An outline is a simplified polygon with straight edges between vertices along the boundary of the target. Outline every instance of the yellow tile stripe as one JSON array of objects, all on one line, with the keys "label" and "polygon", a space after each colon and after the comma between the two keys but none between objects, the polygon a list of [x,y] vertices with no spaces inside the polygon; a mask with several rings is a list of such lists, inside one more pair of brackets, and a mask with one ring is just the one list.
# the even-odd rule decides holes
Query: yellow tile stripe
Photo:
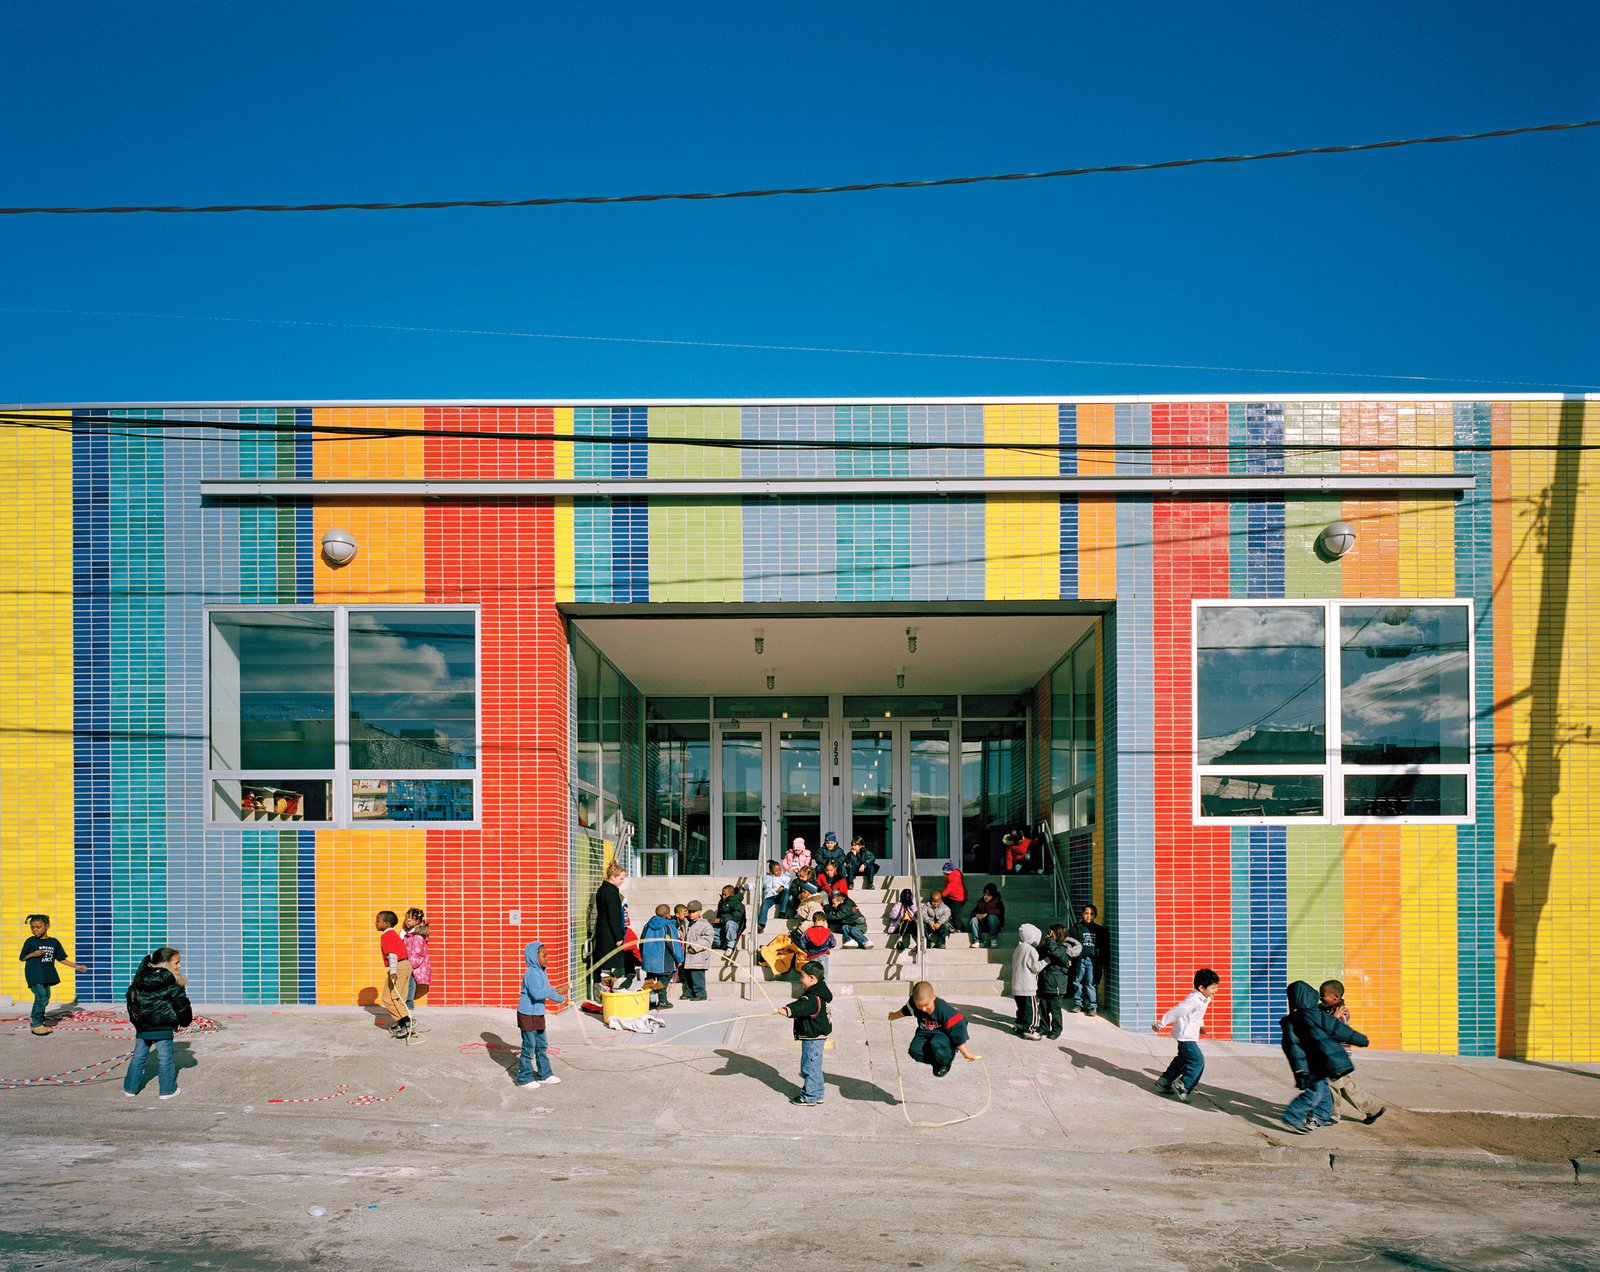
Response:
[{"label": "yellow tile stripe", "polygon": [[1401,942],[1400,961],[1401,1045],[1405,1049],[1452,1054],[1458,1049],[1458,1011],[1456,830],[1454,826],[1406,826],[1400,830],[1400,886]]},{"label": "yellow tile stripe", "polygon": [[985,498],[985,597],[990,600],[1059,598],[1060,504],[1057,495],[1033,496],[990,495]]},{"label": "yellow tile stripe", "polygon": [[1059,408],[1054,404],[1004,404],[984,406],[985,441],[991,444],[1042,445],[1040,450],[1002,450],[985,452],[985,473],[994,476],[1052,475],[1059,471],[1059,455],[1053,448],[1059,439]]},{"label": "yellow tile stripe", "polygon": [[[71,438],[67,434],[22,428],[0,431],[0,697],[0,943],[0,990],[29,1002],[24,965],[13,955],[29,933],[23,921],[27,913],[42,912],[52,916],[51,934],[76,956],[74,872],[73,635]],[[59,1002],[75,998],[75,973],[64,967],[53,999]]]}]

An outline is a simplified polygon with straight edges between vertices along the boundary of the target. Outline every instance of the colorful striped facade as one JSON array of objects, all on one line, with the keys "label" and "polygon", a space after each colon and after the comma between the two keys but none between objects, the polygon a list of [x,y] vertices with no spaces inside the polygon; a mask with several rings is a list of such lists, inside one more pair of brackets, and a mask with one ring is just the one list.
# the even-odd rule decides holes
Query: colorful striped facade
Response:
[{"label": "colorful striped facade", "polygon": [[[1375,1047],[1586,1062],[1600,1059],[1600,1026],[1583,1007],[1600,941],[1600,873],[1585,815],[1600,713],[1600,510],[1579,491],[1600,481],[1600,459],[1579,449],[1600,402],[1549,397],[1385,401],[1368,397],[1309,401],[1129,400],[948,403],[122,408],[116,418],[227,425],[174,436],[82,424],[86,411],[60,410],[61,430],[9,427],[0,434],[0,575],[0,925],[20,946],[26,913],[45,910],[84,974],[64,973],[63,997],[118,999],[139,957],[159,943],[182,947],[197,1000],[259,1003],[350,1003],[374,983],[373,911],[419,904],[438,917],[433,1003],[508,1003],[529,935],[551,943],[558,982],[568,976],[574,911],[571,676],[564,605],[942,602],[1082,602],[1101,613],[1100,821],[1084,872],[1116,939],[1111,1009],[1127,1027],[1142,1027],[1208,963],[1225,977],[1210,1023],[1217,1036],[1272,1041],[1287,979],[1342,973]],[[1195,824],[1192,659],[1195,598],[1469,598],[1474,602],[1475,822],[1461,825],[1223,826]],[[229,829],[207,824],[204,605],[321,603],[472,604],[480,614],[481,815],[471,829]],[[210,479],[750,480],[882,478],[879,493],[789,495],[219,500],[200,495]],[[1477,481],[1465,494],[894,494],[894,480],[914,477],[1326,473],[1467,473]],[[1007,442],[1018,450],[843,450],[740,446],[752,441]],[[1313,549],[1321,528],[1341,519],[1358,530],[1354,552],[1329,562]],[[337,571],[318,556],[323,533],[336,525],[355,534],[361,553]],[[326,425],[414,429],[407,436],[318,435]],[[1048,681],[1036,693],[1035,746],[1048,745]],[[0,991],[23,996],[21,964],[11,962]],[[551,433],[580,440],[497,439],[494,433]]]}]

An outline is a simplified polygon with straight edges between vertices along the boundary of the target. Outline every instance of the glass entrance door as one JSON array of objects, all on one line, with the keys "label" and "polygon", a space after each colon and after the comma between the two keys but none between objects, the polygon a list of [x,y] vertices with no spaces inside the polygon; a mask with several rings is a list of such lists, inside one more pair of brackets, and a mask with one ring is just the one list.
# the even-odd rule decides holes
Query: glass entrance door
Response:
[{"label": "glass entrance door", "polygon": [[760,854],[763,825],[768,831],[767,860],[778,857],[793,839],[801,836],[813,851],[831,824],[830,789],[826,779],[827,729],[820,727],[790,728],[782,721],[741,726],[719,726],[717,745],[719,775],[716,784],[722,806],[718,819],[718,858],[723,873],[749,874]]},{"label": "glass entrance door", "polygon": [[851,727],[848,737],[850,775],[848,835],[861,835],[879,860],[884,873],[909,873],[908,827],[914,840],[919,873],[937,875],[944,861],[950,858],[952,844],[959,843],[959,812],[952,800],[954,762],[953,727],[945,722],[886,721]]}]

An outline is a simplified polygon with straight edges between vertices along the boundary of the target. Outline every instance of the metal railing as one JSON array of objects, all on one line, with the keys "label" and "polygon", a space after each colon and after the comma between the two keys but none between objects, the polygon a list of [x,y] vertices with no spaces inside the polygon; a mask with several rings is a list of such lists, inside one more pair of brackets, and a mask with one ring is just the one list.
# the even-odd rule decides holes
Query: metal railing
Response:
[{"label": "metal railing", "polygon": [[746,902],[746,931],[749,937],[748,961],[749,983],[743,988],[742,997],[753,998],[756,992],[755,983],[761,969],[759,954],[762,934],[759,921],[768,857],[768,821],[763,817],[755,867],[754,881],[748,892]]},{"label": "metal railing", "polygon": [[1042,839],[1051,856],[1054,880],[1054,893],[1057,904],[1056,917],[1065,921],[1070,926],[1074,915],[1071,895],[1068,854],[1058,843],[1047,822],[1042,821],[1037,824],[1036,835]]},{"label": "metal railing", "polygon": [[911,887],[915,908],[913,923],[916,946],[916,972],[918,981],[926,980],[926,938],[922,909],[923,905],[921,879],[917,858],[913,822],[910,806],[906,805],[905,820],[907,855],[911,879]]}]

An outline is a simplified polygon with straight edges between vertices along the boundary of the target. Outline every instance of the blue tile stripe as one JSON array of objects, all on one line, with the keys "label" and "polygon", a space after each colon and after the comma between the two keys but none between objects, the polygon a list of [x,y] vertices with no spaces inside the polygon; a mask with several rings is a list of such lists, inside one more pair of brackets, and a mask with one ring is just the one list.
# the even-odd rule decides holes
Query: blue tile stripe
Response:
[{"label": "blue tile stripe", "polygon": [[1157,1013],[1155,977],[1156,959],[1154,817],[1154,683],[1152,514],[1149,502],[1125,495],[1116,499],[1116,610],[1114,627],[1106,629],[1115,669],[1102,715],[1109,729],[1114,717],[1116,734],[1103,743],[1115,757],[1115,782],[1107,781],[1106,801],[1115,808],[1105,831],[1107,914],[1116,926],[1117,959],[1113,962],[1113,1011],[1124,1022],[1154,1019]]},{"label": "blue tile stripe", "polygon": [[84,431],[81,423],[72,438],[73,475],[74,789],[74,885],[76,904],[76,960],[87,966],[77,977],[79,999],[104,1002],[114,1000],[112,960],[112,805],[109,749],[111,657],[110,616],[110,511],[109,440],[104,434]]},{"label": "blue tile stripe", "polygon": [[[1457,452],[1455,471],[1477,475],[1477,484],[1455,506],[1455,583],[1457,596],[1471,596],[1475,602],[1475,824],[1457,827],[1458,1051],[1464,1055],[1489,1056],[1495,1055],[1497,1002],[1495,900],[1495,752],[1493,508],[1492,459],[1486,452]],[[1457,403],[1453,431],[1458,444],[1489,444],[1492,440],[1491,406],[1487,403]]]}]

